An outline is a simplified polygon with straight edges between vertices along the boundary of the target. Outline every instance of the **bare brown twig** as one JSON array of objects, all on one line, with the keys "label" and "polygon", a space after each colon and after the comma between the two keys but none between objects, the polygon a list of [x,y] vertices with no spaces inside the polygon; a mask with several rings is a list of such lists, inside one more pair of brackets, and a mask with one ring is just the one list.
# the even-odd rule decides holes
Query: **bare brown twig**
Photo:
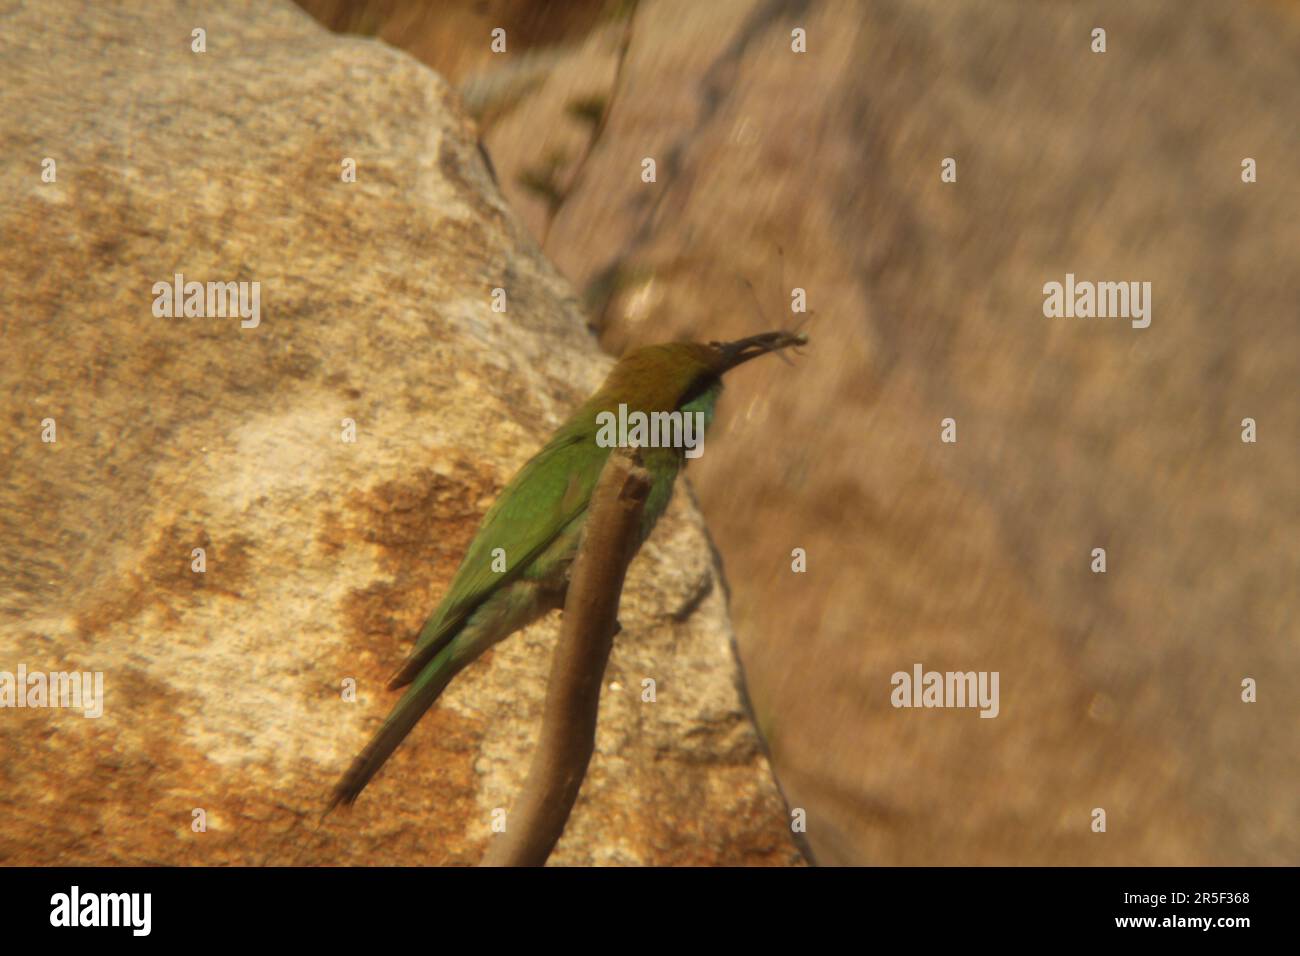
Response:
[{"label": "bare brown twig", "polygon": [[539,866],[545,863],[564,829],[586,773],[594,745],[598,707],[605,669],[618,625],[617,614],[626,569],[636,549],[642,512],[652,482],[632,449],[613,450],[593,491],[583,538],[572,569],[560,636],[556,646],[539,739],[526,783],[503,833],[496,835],[481,864],[485,866]]}]

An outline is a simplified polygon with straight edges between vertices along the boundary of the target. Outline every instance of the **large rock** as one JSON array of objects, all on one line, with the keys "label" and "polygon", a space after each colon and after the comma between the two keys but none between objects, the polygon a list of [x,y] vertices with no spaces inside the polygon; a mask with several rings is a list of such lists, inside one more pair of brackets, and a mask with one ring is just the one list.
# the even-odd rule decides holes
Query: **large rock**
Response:
[{"label": "large rock", "polygon": [[[1300,17],[1276,3],[1076,3],[1065,9],[945,0],[883,0],[866,5],[645,0],[632,17],[572,39],[539,85],[530,61],[503,62],[463,87],[492,124],[485,140],[506,192],[562,271],[589,295],[609,350],[670,337],[725,338],[764,327],[737,276],[751,277],[774,323],[786,323],[789,287],[809,290],[812,348],[793,370],[769,361],[738,371],[695,485],[732,585],[732,609],[756,711],[786,793],[809,813],[809,839],[821,862],[1008,864],[1277,864],[1300,860],[1297,667],[1294,608],[1300,549],[1297,459],[1300,270],[1294,264],[1300,184],[1291,172],[1300,147],[1293,92],[1300,87]],[[933,669],[1000,671],[1001,715],[893,709],[890,676],[919,662]],[[1153,324],[1044,318],[1042,286],[1073,271],[1081,278],[1152,282]],[[610,104],[597,141],[583,103]],[[808,549],[808,574],[790,573],[792,548]],[[1094,547],[1108,549],[1108,573],[1089,573]],[[1243,417],[1258,420],[1258,444],[1239,440]],[[940,420],[958,422],[958,444],[940,443]],[[1091,30],[1108,29],[1108,53],[1091,53]],[[807,29],[807,54],[790,52],[792,28]],[[1239,700],[1245,677],[1259,681],[1259,703]],[[958,159],[957,183],[939,181],[944,157]],[[1258,183],[1241,182],[1242,158],[1258,160]],[[641,182],[642,158],[657,159],[658,183]],[[1105,836],[1090,831],[1095,807],[1110,815]]]},{"label": "large rock", "polygon": [[[9,863],[471,863],[490,840],[491,813],[518,793],[536,734],[558,615],[506,642],[460,677],[352,809],[317,821],[330,787],[394,701],[381,684],[440,595],[494,494],[607,369],[569,292],[493,185],[454,93],[418,61],[377,42],[335,37],[288,4],[215,5],[191,15],[188,3],[152,3],[132,12],[62,1],[25,6],[9,15],[0,48],[5,80],[0,145],[8,191],[3,210],[3,471],[0,475],[0,671],[102,671],[106,704],[99,720],[53,709],[0,709],[0,860]],[[797,860],[785,810],[741,701],[724,595],[698,513],[680,488],[669,514],[630,569],[590,773],[555,863],[783,863]],[[246,329],[238,318],[155,317],[153,286],[179,273],[189,280],[260,282],[260,325]],[[489,308],[495,286],[508,290],[508,313]],[[657,703],[641,703],[642,679],[657,680]],[[341,181],[343,158],[356,159],[357,182]],[[193,29],[205,29],[207,53],[191,52]],[[57,181],[42,182],[42,158],[56,160]],[[194,548],[206,551],[206,572],[191,570]],[[193,810],[206,812],[206,833],[192,830]],[[57,441],[42,442],[43,420],[53,419]],[[349,677],[359,689],[355,704],[341,694]]]}]

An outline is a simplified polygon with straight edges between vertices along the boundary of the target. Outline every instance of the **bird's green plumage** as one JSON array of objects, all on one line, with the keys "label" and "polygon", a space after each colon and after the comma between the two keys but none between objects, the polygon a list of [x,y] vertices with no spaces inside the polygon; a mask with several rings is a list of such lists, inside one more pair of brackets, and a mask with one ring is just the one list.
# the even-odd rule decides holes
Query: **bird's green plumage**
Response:
[{"label": "bird's green plumage", "polygon": [[[410,657],[390,680],[390,687],[409,686],[382,726],[337,785],[330,805],[352,801],[455,675],[493,644],[563,604],[569,569],[576,554],[591,494],[611,449],[597,443],[598,415],[627,404],[629,410],[703,412],[706,426],[712,419],[723,372],[749,357],[800,342],[787,336],[748,355],[734,349],[739,345],[786,334],[774,333],[727,346],[681,343],[643,348],[627,355],[614,367],[602,388],[583,404],[535,456],[518,471],[488,511],[444,597],[422,628]],[[645,539],[667,507],[684,456],[681,448],[643,448],[640,456],[653,481],[643,512],[641,540]],[[506,570],[492,567],[499,548],[504,554]]]}]

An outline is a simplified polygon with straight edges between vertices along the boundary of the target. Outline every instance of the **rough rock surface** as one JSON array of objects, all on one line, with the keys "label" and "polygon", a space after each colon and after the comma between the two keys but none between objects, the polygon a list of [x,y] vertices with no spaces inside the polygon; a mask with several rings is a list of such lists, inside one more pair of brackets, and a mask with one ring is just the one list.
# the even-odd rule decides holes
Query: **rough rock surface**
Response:
[{"label": "rough rock surface", "polygon": [[[353,808],[316,822],[330,786],[393,702],[381,684],[438,598],[494,494],[607,368],[569,292],[493,186],[453,91],[419,62],[378,42],[333,36],[289,4],[149,4],[132,11],[65,1],[24,6],[5,14],[0,139],[6,200],[0,212],[3,458],[0,462],[0,669],[103,671],[106,708],[98,720],[54,709],[0,709],[0,861],[8,863],[472,863],[482,856],[494,808],[509,807],[529,764],[558,616],[504,643],[455,682]],[[725,600],[698,513],[680,487],[672,509],[629,572],[591,772],[554,863],[781,863],[798,861],[785,809],[741,702]],[[154,317],[152,285],[181,272],[188,280],[261,282],[261,325],[243,329],[238,318]],[[508,290],[508,313],[490,310],[491,289]],[[657,680],[657,703],[641,703],[642,679]],[[341,181],[342,158],[357,160],[357,182]],[[41,181],[42,158],[56,159],[57,181]],[[193,28],[206,29],[206,53],[191,52]],[[192,548],[206,550],[206,572],[191,570]],[[57,441],[42,443],[43,419],[54,419]],[[356,679],[357,702],[342,699],[345,679]],[[206,833],[192,829],[193,810],[206,812]],[[356,442],[343,441],[344,419],[356,421]]]},{"label": "rough rock surface", "polygon": [[[505,191],[561,270],[596,304],[607,347],[672,337],[723,338],[763,327],[736,276],[751,277],[776,324],[793,285],[809,290],[813,345],[795,369],[759,362],[735,374],[695,484],[732,588],[732,609],[752,698],[786,794],[809,813],[809,839],[821,862],[1012,864],[1294,864],[1300,857],[1295,583],[1300,566],[1297,464],[1300,270],[1295,269],[1300,17],[1283,3],[1085,2],[1066,5],[890,0],[862,3],[645,1],[636,5],[624,58],[625,23],[606,23],[553,51],[541,83],[528,59],[503,57],[463,85],[492,120],[485,138]],[[890,676],[919,662],[932,669],[1000,671],[1001,715],[892,709]],[[1153,324],[1044,318],[1042,286],[1070,272],[1084,279],[1153,282]],[[584,101],[610,104],[605,126],[592,148]],[[808,549],[808,575],[790,574],[791,548]],[[1108,549],[1108,573],[1089,573],[1092,548]],[[808,54],[790,53],[790,30],[807,29]],[[1240,442],[1242,418],[1258,420],[1258,444]],[[1258,704],[1239,700],[1244,677],[1259,681]],[[958,444],[938,441],[945,417],[958,421]],[[1090,52],[1093,27],[1108,29],[1107,53]],[[957,183],[939,181],[944,157],[958,159]],[[1258,183],[1241,182],[1242,158],[1258,160]],[[658,159],[658,183],[640,181],[645,156]],[[1094,807],[1108,810],[1106,834],[1091,832]]]}]

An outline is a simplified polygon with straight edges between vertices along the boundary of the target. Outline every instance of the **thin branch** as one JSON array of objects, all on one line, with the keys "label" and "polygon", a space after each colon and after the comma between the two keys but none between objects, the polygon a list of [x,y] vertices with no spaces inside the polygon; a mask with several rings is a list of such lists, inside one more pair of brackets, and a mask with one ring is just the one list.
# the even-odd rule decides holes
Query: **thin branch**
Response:
[{"label": "thin branch", "polygon": [[571,573],[560,636],[555,649],[540,736],[524,788],[507,821],[506,832],[496,835],[481,864],[485,866],[543,866],[564,829],[586,773],[594,747],[598,708],[604,673],[618,625],[617,614],[626,568],[637,548],[641,515],[652,483],[633,449],[614,449],[594,489],[583,536]]}]

